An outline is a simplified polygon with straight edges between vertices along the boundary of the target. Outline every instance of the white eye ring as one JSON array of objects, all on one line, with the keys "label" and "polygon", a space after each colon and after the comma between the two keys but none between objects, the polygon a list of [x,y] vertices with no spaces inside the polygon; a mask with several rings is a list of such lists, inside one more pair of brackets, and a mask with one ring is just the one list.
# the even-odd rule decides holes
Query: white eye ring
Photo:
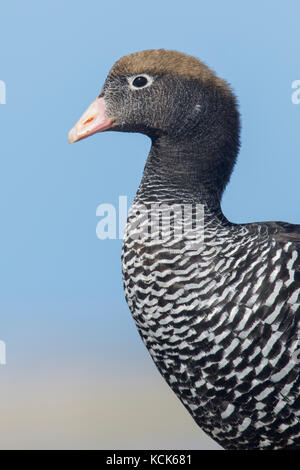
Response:
[{"label": "white eye ring", "polygon": [[[128,76],[128,81],[130,89],[135,90],[143,89],[149,87],[153,82],[153,77],[149,76],[148,74],[142,73],[141,74],[137,74],[133,76],[129,77]],[[140,78],[140,77],[145,79],[148,81],[143,85],[138,86],[134,85],[134,81],[138,78]]]}]

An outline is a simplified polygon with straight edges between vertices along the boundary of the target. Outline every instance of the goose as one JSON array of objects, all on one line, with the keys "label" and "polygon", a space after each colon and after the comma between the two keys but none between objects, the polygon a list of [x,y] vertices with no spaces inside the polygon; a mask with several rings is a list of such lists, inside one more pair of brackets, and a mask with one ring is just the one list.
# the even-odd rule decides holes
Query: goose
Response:
[{"label": "goose", "polygon": [[122,251],[122,267],[125,296],[140,335],[160,373],[202,430],[225,449],[300,449],[300,226],[282,222],[264,222],[241,224],[230,222],[221,211],[221,198],[233,170],[240,147],[240,117],[236,98],[229,84],[197,58],[175,51],[159,49],[140,51],[123,57],[114,64],[105,81],[101,92],[69,133],[69,142],[76,142],[95,133],[106,131],[138,132],[150,137],[152,144],[138,190],[128,216]]}]

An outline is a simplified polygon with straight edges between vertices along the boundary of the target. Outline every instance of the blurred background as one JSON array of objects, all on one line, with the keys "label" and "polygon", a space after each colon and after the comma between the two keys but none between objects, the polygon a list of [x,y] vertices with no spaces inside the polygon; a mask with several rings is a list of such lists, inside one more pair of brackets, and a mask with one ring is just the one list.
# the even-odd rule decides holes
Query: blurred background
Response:
[{"label": "blurred background", "polygon": [[223,200],[223,209],[229,219],[236,222],[279,220],[300,223],[299,188],[299,137],[300,105],[292,103],[292,81],[300,80],[299,57],[299,23],[300,5],[298,1],[254,0],[245,3],[237,0],[138,1],[134,0],[109,2],[88,0],[12,1],[0,3],[0,80],[6,84],[5,101],[0,99],[0,149],[1,153],[0,196],[1,229],[0,234],[0,339],[6,343],[6,365],[0,365],[0,448],[5,449],[73,448],[78,449],[218,449],[217,445],[199,429],[158,373],[139,337],[124,298],[121,277],[121,240],[99,240],[96,236],[96,208],[101,202],[117,205],[119,195],[126,195],[131,203],[140,180],[150,143],[146,137],[134,134],[108,133],[97,135],[71,146],[67,143],[67,133],[100,90],[109,69],[120,56],[148,48],[175,49],[199,57],[230,82],[239,99],[243,125],[240,157]]}]

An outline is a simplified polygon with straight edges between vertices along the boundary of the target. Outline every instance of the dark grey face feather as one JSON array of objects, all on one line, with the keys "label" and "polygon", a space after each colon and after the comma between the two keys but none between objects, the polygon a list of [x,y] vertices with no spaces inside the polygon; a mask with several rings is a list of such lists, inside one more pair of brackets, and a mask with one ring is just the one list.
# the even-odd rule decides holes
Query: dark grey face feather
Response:
[{"label": "dark grey face feather", "polygon": [[105,98],[108,114],[116,119],[114,130],[132,132],[142,132],[152,137],[164,135],[180,141],[191,139],[195,140],[207,137],[207,133],[219,137],[221,133],[220,129],[223,128],[223,134],[231,127],[231,132],[238,133],[238,119],[235,98],[224,94],[223,90],[216,90],[212,85],[202,84],[200,80],[177,77],[173,75],[157,75],[153,77],[153,83],[149,86],[132,90],[129,85],[128,80],[130,76],[113,76],[108,77],[100,94]]},{"label": "dark grey face feather", "polygon": [[207,178],[207,168],[215,174],[214,181],[217,193],[221,194],[228,180],[236,159],[239,146],[239,116],[234,95],[216,87],[210,83],[203,83],[199,80],[170,75],[161,74],[153,77],[153,83],[148,87],[132,90],[129,85],[128,80],[131,76],[119,75],[109,75],[101,93],[106,102],[107,114],[116,120],[113,130],[127,132],[139,132],[145,134],[153,140],[153,149],[160,147],[161,164],[176,172],[180,159],[180,164],[192,169],[194,180],[196,171],[199,184],[204,183]]}]

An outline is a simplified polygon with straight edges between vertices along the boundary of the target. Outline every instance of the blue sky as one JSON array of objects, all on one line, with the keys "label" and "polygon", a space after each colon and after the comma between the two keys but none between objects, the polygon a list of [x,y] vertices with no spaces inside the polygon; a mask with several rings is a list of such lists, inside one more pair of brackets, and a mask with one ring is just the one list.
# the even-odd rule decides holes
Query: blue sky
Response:
[{"label": "blue sky", "polygon": [[1,154],[0,193],[1,226],[0,305],[0,338],[7,343],[8,365],[0,369],[4,377],[26,368],[31,375],[42,364],[95,365],[131,362],[140,368],[148,360],[135,329],[123,296],[120,259],[121,241],[100,241],[96,236],[96,208],[101,203],[117,204],[119,195],[126,195],[131,202],[139,183],[150,144],[146,137],[134,134],[105,133],[70,146],[67,141],[67,132],[98,93],[111,66],[122,55],[149,48],[176,49],[199,57],[230,83],[238,96],[242,118],[242,144],[239,159],[223,200],[224,213],[231,221],[282,220],[300,224],[299,189],[300,160],[299,149],[300,106],[292,103],[292,81],[300,80],[299,59],[299,23],[300,5],[298,1],[255,0],[247,3],[236,0],[218,1],[121,1],[107,2],[91,1],[29,1],[7,1],[0,9],[0,79],[6,83],[6,104],[0,104]]}]

